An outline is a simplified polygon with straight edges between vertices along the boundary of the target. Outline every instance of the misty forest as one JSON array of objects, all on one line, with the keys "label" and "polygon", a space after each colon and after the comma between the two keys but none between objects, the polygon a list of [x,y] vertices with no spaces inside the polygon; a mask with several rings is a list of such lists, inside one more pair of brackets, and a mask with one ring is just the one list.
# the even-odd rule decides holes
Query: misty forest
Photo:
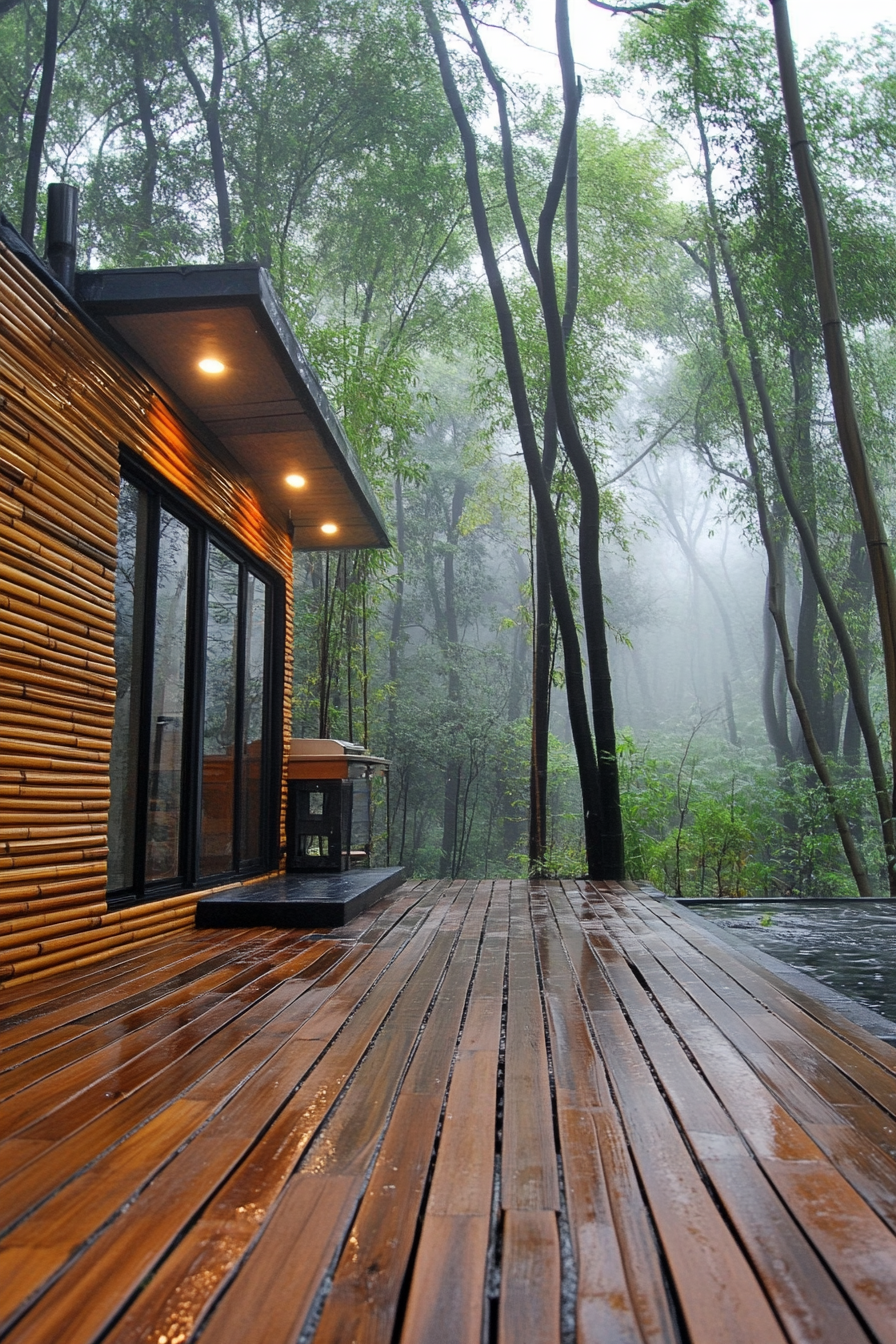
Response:
[{"label": "misty forest", "polygon": [[[361,742],[393,764],[376,804],[377,852],[418,877],[577,876],[644,879],[680,897],[894,896],[893,735],[896,730],[896,588],[888,543],[896,500],[896,26],[794,52],[784,0],[659,0],[654,4],[532,0],[555,20],[554,82],[528,83],[509,66],[502,26],[525,19],[511,0],[0,0],[0,204],[40,253],[48,182],[80,187],[80,266],[119,267],[255,260],[266,268],[388,516],[392,550],[297,553],[293,733]],[[613,26],[616,50],[603,71],[570,39],[568,3]]]}]

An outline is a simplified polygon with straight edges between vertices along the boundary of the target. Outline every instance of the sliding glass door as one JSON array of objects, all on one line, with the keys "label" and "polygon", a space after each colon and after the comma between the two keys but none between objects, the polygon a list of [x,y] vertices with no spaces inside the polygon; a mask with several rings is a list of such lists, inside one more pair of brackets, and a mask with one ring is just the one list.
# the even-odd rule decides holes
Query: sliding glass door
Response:
[{"label": "sliding glass door", "polygon": [[276,750],[271,732],[273,585],[247,556],[150,481],[122,479],[119,509],[119,551],[116,578],[116,670],[118,683],[112,744],[108,882],[110,895],[139,899],[275,865]]}]

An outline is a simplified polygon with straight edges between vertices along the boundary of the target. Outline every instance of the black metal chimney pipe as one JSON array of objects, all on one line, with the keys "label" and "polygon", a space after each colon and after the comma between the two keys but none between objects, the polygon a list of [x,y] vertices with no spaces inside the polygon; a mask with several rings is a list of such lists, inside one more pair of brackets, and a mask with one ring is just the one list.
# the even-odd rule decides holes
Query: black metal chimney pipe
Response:
[{"label": "black metal chimney pipe", "polygon": [[63,286],[71,292],[74,285],[77,241],[78,211],[78,189],[72,185],[61,183],[51,183],[48,188],[46,240],[46,258],[50,267]]}]

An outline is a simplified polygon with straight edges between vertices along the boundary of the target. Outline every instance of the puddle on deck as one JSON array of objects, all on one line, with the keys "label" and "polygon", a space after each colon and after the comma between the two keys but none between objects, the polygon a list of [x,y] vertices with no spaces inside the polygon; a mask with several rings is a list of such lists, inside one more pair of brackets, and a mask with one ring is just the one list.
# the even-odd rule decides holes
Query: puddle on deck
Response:
[{"label": "puddle on deck", "polygon": [[693,903],[691,909],[759,949],[782,960],[896,1022],[896,901],[843,901],[818,903],[768,904],[751,900]]}]

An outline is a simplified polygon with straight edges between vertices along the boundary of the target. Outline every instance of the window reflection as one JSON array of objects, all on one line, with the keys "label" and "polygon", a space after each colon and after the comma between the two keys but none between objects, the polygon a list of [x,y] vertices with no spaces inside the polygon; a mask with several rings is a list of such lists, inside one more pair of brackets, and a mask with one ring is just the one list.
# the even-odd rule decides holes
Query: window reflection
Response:
[{"label": "window reflection", "polygon": [[200,519],[187,522],[166,507],[166,496],[123,479],[120,492],[115,644],[117,690],[111,749],[108,884],[110,892],[144,895],[150,886],[175,886],[259,868],[265,856],[270,800],[265,774],[270,758],[265,748],[270,670],[266,635],[272,597],[270,585],[212,541]]},{"label": "window reflection", "polygon": [[200,874],[205,877],[233,869],[235,725],[239,613],[239,565],[215,546],[209,545],[205,699],[203,723],[202,814],[200,853]]},{"label": "window reflection", "polygon": [[155,628],[150,726],[151,730],[146,863],[146,881],[177,877],[180,871],[180,826],[187,631],[187,604],[189,561],[189,528],[162,508],[160,513]]},{"label": "window reflection", "polygon": [[265,632],[267,605],[267,584],[250,572],[247,577],[243,711],[243,743],[241,777],[241,837],[240,854],[241,866],[258,861],[261,857],[261,812],[262,806],[263,724],[265,674]]},{"label": "window reflection", "polygon": [[115,656],[117,683],[110,761],[110,785],[111,791],[108,838],[108,885],[111,890],[129,888],[134,881],[134,819],[137,807],[138,761],[143,633],[148,502],[145,494],[127,481],[122,481],[118,509],[118,558],[115,580]]}]

